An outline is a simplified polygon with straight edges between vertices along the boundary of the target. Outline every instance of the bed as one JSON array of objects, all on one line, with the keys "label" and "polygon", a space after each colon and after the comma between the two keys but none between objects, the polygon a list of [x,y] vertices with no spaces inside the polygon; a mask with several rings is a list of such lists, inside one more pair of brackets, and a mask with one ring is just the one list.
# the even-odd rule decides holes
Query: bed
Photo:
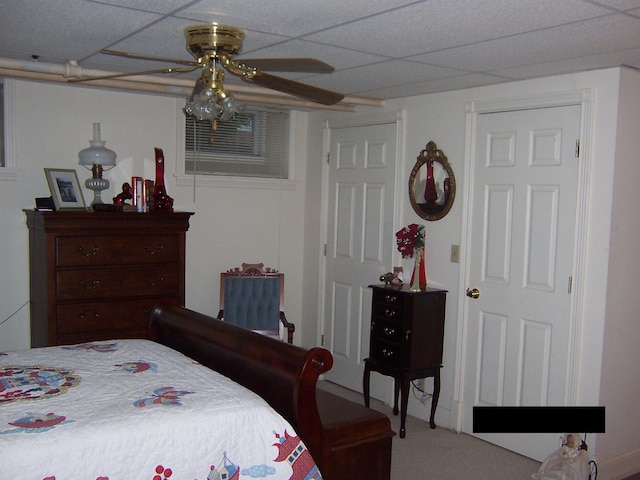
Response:
[{"label": "bed", "polygon": [[255,478],[290,479],[389,478],[392,433],[386,416],[316,390],[317,377],[332,368],[332,355],[323,348],[304,349],[256,334],[175,305],[156,306],[150,318],[149,339],[122,339],[1,354],[0,359],[0,477],[42,480],[121,479],[186,480]]}]

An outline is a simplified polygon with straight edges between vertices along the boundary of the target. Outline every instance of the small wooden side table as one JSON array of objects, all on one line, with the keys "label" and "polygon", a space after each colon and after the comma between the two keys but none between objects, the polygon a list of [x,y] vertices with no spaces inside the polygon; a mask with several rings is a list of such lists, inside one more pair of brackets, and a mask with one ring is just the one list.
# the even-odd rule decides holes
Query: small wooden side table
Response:
[{"label": "small wooden side table", "polygon": [[[434,389],[431,403],[430,428],[436,428],[434,419],[440,392],[440,371],[442,364],[446,290],[428,288],[424,291],[412,292],[407,284],[400,287],[380,285],[370,285],[373,291],[369,357],[365,359],[365,368],[363,378],[364,405],[369,407],[370,393],[370,375],[372,371],[394,378],[394,415],[400,414],[401,420],[399,436],[404,439],[406,432],[406,417],[410,384],[413,379],[434,377]],[[400,397],[400,408],[398,408],[398,397]]]}]

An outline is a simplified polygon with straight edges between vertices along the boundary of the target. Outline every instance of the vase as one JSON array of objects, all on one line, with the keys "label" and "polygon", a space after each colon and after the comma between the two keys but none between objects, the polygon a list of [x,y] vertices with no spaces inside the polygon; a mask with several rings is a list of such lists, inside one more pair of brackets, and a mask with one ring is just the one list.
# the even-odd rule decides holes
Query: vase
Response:
[{"label": "vase", "polygon": [[424,248],[422,248],[416,252],[415,257],[415,261],[414,268],[411,279],[410,287],[410,291],[416,292],[425,290],[427,285],[426,269],[425,258],[425,252]]},{"label": "vase", "polygon": [[173,199],[167,195],[164,182],[164,159],[163,150],[159,148],[155,148],[155,155],[156,177],[154,185],[153,202],[153,212],[173,212]]},{"label": "vase", "polygon": [[426,163],[427,169],[427,173],[425,189],[424,198],[426,204],[431,204],[435,203],[437,199],[437,195],[435,183],[434,174],[433,161],[429,161]]}]

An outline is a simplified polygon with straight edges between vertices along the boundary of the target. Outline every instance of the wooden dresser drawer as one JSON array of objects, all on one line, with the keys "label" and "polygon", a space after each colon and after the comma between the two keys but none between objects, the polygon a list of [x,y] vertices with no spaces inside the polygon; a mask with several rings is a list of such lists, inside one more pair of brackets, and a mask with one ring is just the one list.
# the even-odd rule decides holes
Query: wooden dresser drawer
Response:
[{"label": "wooden dresser drawer", "polygon": [[[57,306],[57,331],[59,336],[78,334],[89,334],[105,332],[109,332],[111,338],[118,338],[118,334],[126,330],[138,332],[146,332],[151,312],[155,305],[167,300],[167,298],[146,298],[144,299],[101,302],[77,303]],[[174,298],[169,300],[178,301]]]},{"label": "wooden dresser drawer", "polygon": [[157,296],[173,295],[179,290],[180,280],[180,265],[151,265],[142,267],[106,267],[91,269],[83,269],[63,270],[56,273],[57,301],[80,301],[88,299],[96,299],[122,297]]},{"label": "wooden dresser drawer", "polygon": [[180,239],[178,235],[134,235],[124,236],[104,235],[102,236],[80,236],[58,237],[56,243],[56,266],[124,265],[128,264],[175,263],[180,262]]}]

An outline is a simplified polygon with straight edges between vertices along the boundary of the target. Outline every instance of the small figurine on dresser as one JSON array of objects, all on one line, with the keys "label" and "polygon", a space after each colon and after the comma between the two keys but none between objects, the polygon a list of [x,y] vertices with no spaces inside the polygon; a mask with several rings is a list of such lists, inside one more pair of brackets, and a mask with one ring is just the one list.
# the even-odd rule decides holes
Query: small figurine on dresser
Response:
[{"label": "small figurine on dresser", "polygon": [[131,200],[133,197],[133,193],[131,185],[125,181],[122,186],[122,192],[117,195],[117,196],[113,198],[113,203],[116,205],[122,205],[126,204],[126,200]]}]

